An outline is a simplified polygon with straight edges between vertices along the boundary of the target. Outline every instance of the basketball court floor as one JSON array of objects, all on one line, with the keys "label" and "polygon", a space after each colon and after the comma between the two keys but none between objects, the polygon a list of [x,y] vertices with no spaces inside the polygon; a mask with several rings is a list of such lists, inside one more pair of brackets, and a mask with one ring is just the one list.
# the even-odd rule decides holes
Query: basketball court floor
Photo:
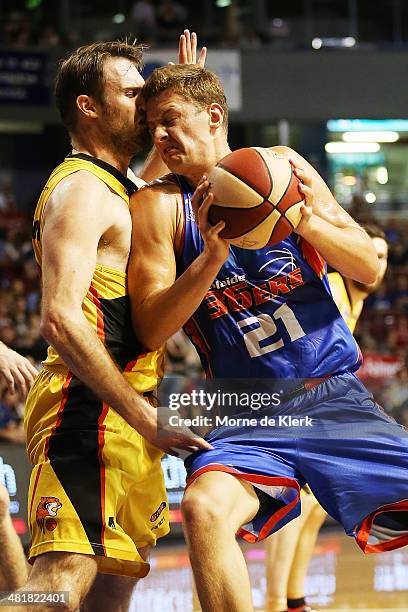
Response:
[{"label": "basketball court floor", "polygon": [[[364,555],[352,539],[346,536],[340,528],[325,528],[321,532],[309,570],[306,586],[306,594],[310,603],[320,610],[330,610],[334,612],[348,612],[355,610],[362,612],[395,612],[408,611],[408,547],[399,550],[376,555]],[[186,550],[183,545],[171,544],[168,539],[166,544],[161,545],[152,555],[152,569],[149,576],[141,582],[135,592],[130,609],[133,612],[189,612],[193,611],[192,576]],[[266,579],[264,566],[265,560],[263,545],[245,545],[243,549],[249,568],[253,593],[253,598],[256,610],[265,610]]]}]

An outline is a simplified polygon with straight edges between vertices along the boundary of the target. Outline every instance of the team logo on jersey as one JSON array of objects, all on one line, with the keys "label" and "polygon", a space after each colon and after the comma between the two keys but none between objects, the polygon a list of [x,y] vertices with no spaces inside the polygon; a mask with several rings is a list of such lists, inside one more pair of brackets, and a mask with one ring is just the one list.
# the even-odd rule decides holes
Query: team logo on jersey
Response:
[{"label": "team logo on jersey", "polygon": [[225,287],[229,287],[245,280],[246,276],[245,274],[235,274],[235,275],[228,277],[225,278],[221,280],[217,278],[213,283],[211,286],[211,289],[224,289]]},{"label": "team logo on jersey", "polygon": [[151,515],[150,520],[150,522],[154,522],[158,519],[160,515],[166,507],[167,505],[168,504],[164,501],[163,501],[155,512]]},{"label": "team logo on jersey", "polygon": [[265,256],[270,258],[259,268],[258,272],[263,272],[270,275],[264,279],[267,281],[279,276],[286,275],[291,272],[292,272],[298,267],[293,254],[288,248],[284,248],[280,249],[274,249],[266,252]]},{"label": "team logo on jersey", "polygon": [[45,530],[52,531],[57,527],[57,520],[53,517],[56,517],[58,511],[62,506],[62,504],[58,498],[54,497],[41,497],[41,501],[38,505],[36,512],[36,523],[43,533],[45,533]]}]

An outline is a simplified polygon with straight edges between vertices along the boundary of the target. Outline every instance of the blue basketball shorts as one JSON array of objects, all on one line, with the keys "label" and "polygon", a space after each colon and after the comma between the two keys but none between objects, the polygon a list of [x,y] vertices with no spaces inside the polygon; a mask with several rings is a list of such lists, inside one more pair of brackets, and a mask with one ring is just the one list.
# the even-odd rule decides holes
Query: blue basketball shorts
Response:
[{"label": "blue basketball shorts", "polygon": [[250,523],[242,526],[238,534],[250,543],[260,541],[282,527],[301,513],[300,490],[307,482],[322,507],[336,520],[342,524],[347,534],[355,537],[358,544],[365,553],[385,551],[408,545],[408,432],[384,412],[354,373],[345,373],[326,379],[315,387],[281,404],[275,411],[267,425],[251,427],[223,426],[212,431],[207,437],[214,450],[196,452],[186,459],[187,487],[204,472],[221,470],[253,484],[261,501],[259,511]]}]

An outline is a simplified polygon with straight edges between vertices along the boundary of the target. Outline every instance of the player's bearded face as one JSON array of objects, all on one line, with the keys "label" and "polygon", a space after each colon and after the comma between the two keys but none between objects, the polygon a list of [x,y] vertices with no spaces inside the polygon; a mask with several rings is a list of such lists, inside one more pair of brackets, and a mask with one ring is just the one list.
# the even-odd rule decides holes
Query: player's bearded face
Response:
[{"label": "player's bearded face", "polygon": [[108,101],[104,101],[102,108],[102,128],[104,132],[106,140],[110,143],[114,150],[121,154],[132,156],[141,148],[141,137],[140,132],[137,128],[137,122],[135,116],[128,112],[123,112],[116,106],[111,105]]},{"label": "player's bearded face", "polygon": [[100,111],[100,129],[107,144],[119,155],[131,157],[140,149],[141,135],[138,129],[138,119],[136,108],[138,94],[144,83],[144,80],[133,63],[125,58],[109,58],[104,64],[104,83],[102,99],[98,100]]}]

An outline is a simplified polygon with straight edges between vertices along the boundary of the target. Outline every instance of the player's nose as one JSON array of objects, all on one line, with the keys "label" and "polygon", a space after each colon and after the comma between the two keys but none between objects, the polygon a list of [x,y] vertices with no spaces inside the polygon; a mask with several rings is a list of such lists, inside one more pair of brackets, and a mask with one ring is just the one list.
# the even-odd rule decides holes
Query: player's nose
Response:
[{"label": "player's nose", "polygon": [[153,139],[155,143],[156,144],[162,142],[167,139],[168,134],[167,133],[166,129],[162,126],[156,126],[154,129],[153,135]]}]

